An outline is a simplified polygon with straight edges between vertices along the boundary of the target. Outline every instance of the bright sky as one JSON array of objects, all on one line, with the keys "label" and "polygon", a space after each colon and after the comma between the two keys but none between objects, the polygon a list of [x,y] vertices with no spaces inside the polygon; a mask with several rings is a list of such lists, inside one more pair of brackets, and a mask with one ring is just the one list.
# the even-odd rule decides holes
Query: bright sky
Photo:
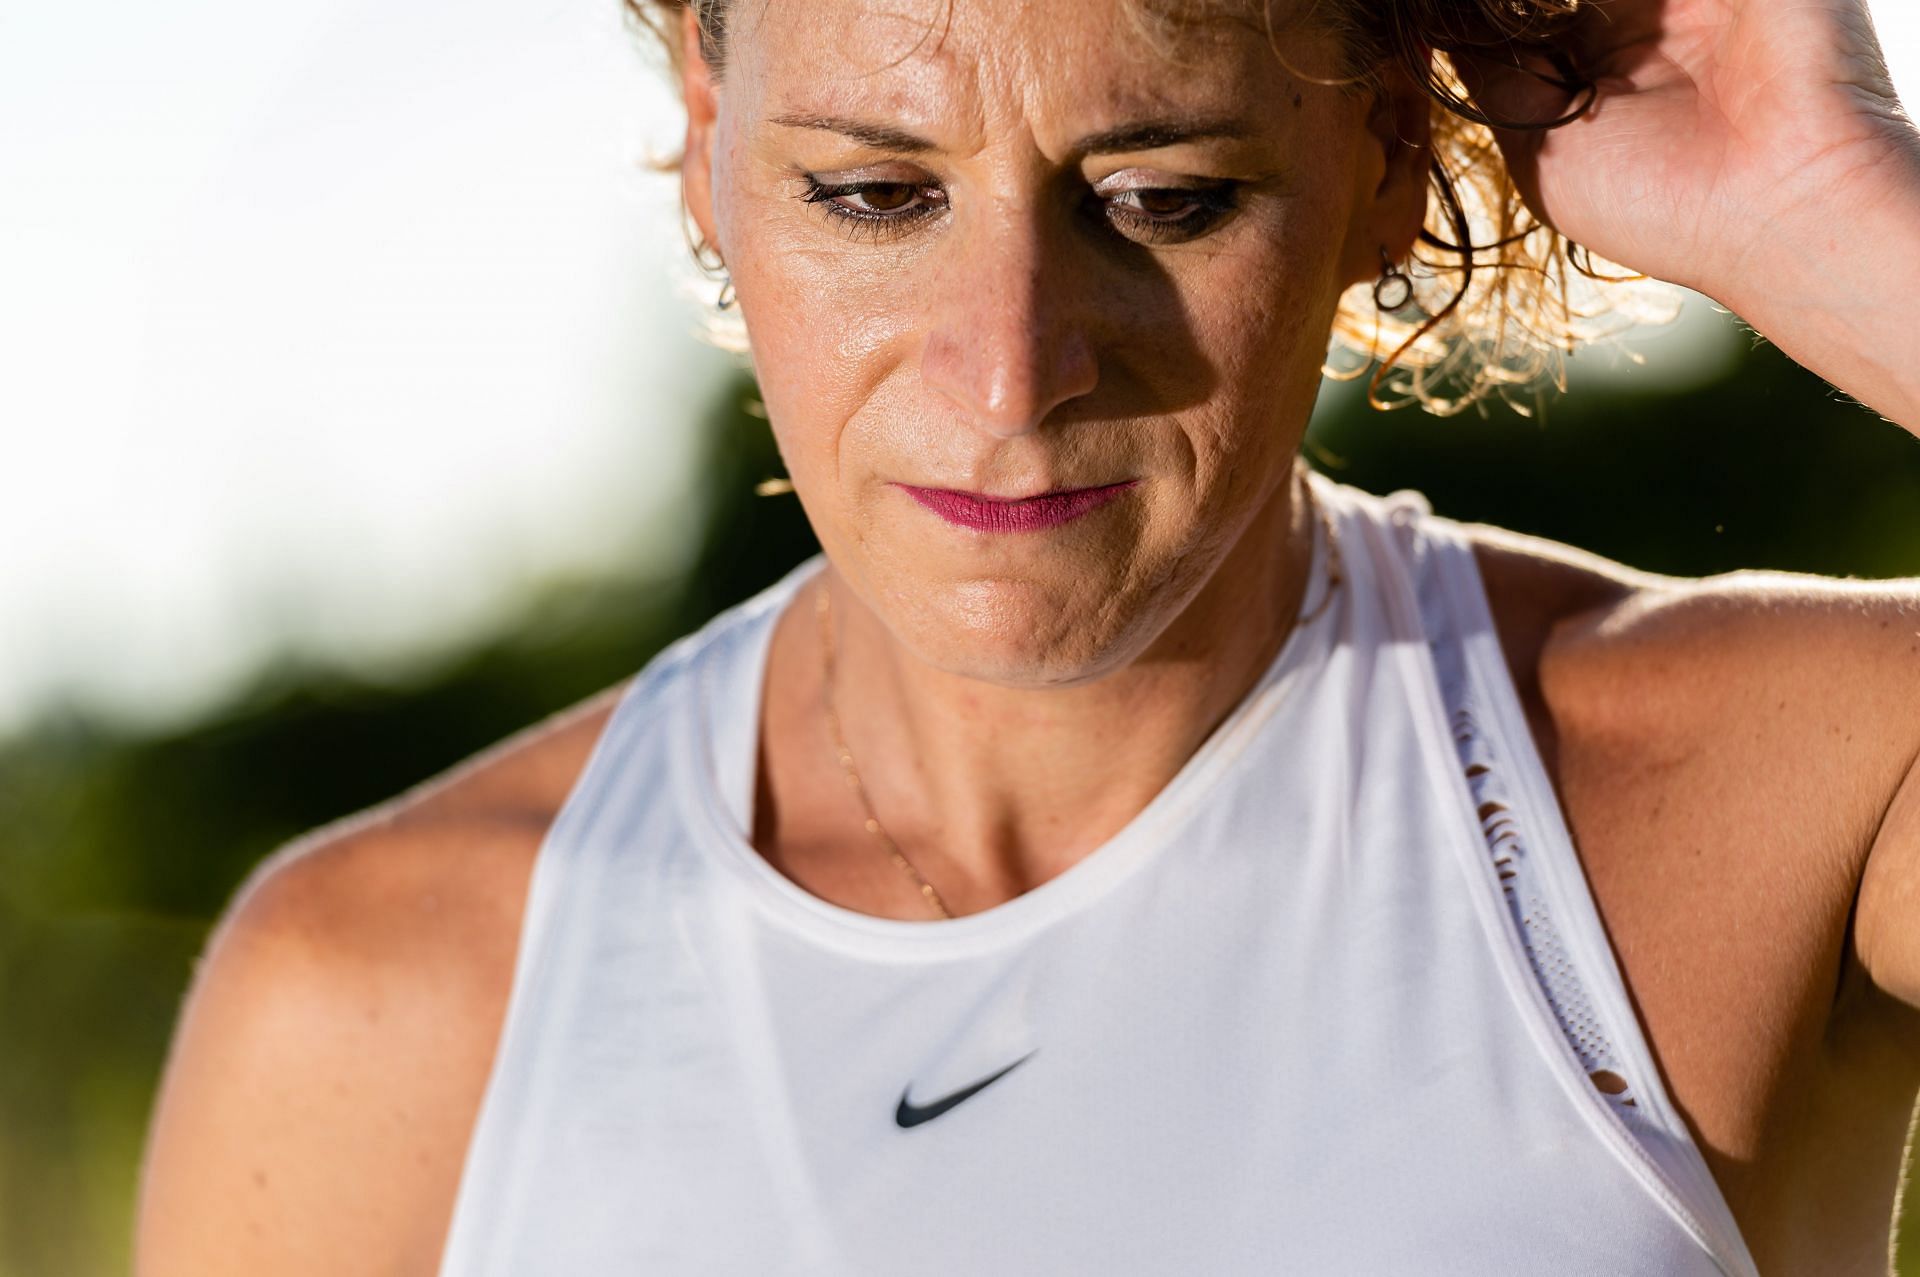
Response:
[{"label": "bright sky", "polygon": [[697,312],[673,293],[682,249],[672,186],[640,163],[673,144],[673,99],[620,24],[615,0],[326,0],[296,5],[214,0],[158,5],[109,0],[101,6],[12,4],[0,23],[0,299],[0,426],[9,463],[0,472],[0,732],[60,693],[120,714],[161,721],[203,710],[278,650],[387,670],[426,658],[513,606],[532,579],[671,553],[679,538],[644,534],[672,521],[702,387],[721,361],[692,337]]},{"label": "bright sky", "polygon": [[[428,660],[512,609],[540,578],[619,565],[673,569],[693,426],[722,360],[692,336],[698,313],[675,293],[684,273],[672,186],[640,171],[646,153],[672,147],[675,105],[661,77],[639,59],[614,0],[311,0],[302,6],[207,0],[161,5],[109,0],[90,5],[13,4],[0,15],[0,363],[0,735],[59,697],[150,725],[191,717],[231,693],[271,654],[288,651],[377,672]],[[1920,102],[1920,11],[1908,0],[1874,0],[1876,18],[1907,102]]]}]

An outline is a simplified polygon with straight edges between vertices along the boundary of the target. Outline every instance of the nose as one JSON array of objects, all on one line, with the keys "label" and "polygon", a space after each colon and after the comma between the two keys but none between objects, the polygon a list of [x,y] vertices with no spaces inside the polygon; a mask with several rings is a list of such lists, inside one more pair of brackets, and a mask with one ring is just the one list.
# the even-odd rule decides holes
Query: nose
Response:
[{"label": "nose", "polygon": [[954,237],[953,254],[941,276],[932,325],[922,352],[923,384],[958,407],[978,428],[1003,438],[1034,432],[1061,405],[1091,392],[1098,380],[1098,362],[1087,318],[1087,280],[1075,281],[1071,247],[1050,243],[1040,227],[1009,222]]}]

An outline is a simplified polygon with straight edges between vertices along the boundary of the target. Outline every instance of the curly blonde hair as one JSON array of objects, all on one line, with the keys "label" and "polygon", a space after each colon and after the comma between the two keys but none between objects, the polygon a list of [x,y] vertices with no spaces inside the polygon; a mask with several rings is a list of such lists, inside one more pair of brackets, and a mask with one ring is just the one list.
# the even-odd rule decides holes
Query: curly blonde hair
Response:
[{"label": "curly blonde hair", "polygon": [[[1331,79],[1292,73],[1351,94],[1375,91],[1396,66],[1424,88],[1432,102],[1428,214],[1409,262],[1392,264],[1407,280],[1385,305],[1374,284],[1357,284],[1340,299],[1324,374],[1338,380],[1354,380],[1372,370],[1366,399],[1377,410],[1420,404],[1433,415],[1448,416],[1498,399],[1526,417],[1538,410],[1547,384],[1565,389],[1565,355],[1638,324],[1669,323],[1680,311],[1680,290],[1597,257],[1544,222],[1525,205],[1496,140],[1495,129],[1531,130],[1561,126],[1583,115],[1594,93],[1593,74],[1576,63],[1565,37],[1574,23],[1593,15],[1592,0],[1309,0],[1297,19],[1335,37],[1340,72]],[[679,19],[691,7],[699,23],[703,56],[718,71],[726,62],[731,0],[621,0],[631,20],[658,41],[675,76],[682,70]],[[1496,62],[1563,94],[1567,106],[1551,119],[1495,119],[1473,101],[1459,71],[1467,58]],[[1233,0],[1129,0],[1129,11],[1144,31],[1165,27],[1223,7]],[[1272,38],[1276,33],[1271,0],[1242,0],[1257,8]]]}]

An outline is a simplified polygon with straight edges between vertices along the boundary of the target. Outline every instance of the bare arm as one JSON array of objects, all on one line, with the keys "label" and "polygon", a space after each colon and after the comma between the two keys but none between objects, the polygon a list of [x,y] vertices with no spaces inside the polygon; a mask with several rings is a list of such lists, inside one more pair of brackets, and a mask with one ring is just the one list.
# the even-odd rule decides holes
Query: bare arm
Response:
[{"label": "bare arm", "polygon": [[213,935],[182,1014],[154,1115],[142,1177],[135,1241],[136,1277],[431,1274],[436,1270],[469,1133],[482,1095],[504,1005],[529,857],[526,839],[491,828],[403,828],[385,822],[276,856],[251,879]]},{"label": "bare arm", "polygon": [[[1920,436],[1920,150],[1920,131],[1898,100],[1863,0],[1611,0],[1582,6],[1564,32],[1565,50],[1596,84],[1589,109],[1564,128],[1496,131],[1501,149],[1530,208],[1573,240],[1631,268],[1684,284],[1725,303],[1793,358],[1863,403]],[[1803,585],[1775,582],[1787,591],[1757,668],[1801,672],[1824,681],[1816,705],[1858,705],[1842,735],[1854,745],[1848,786],[1897,782],[1874,795],[1876,824],[1855,900],[1856,953],[1876,984],[1910,1006],[1920,1006],[1920,713],[1920,600],[1912,583]],[[1512,74],[1499,51],[1463,61],[1462,73],[1481,102],[1508,119],[1551,119],[1568,103],[1534,77]]]},{"label": "bare arm", "polygon": [[1885,619],[1897,640],[1890,653],[1897,667],[1888,689],[1907,726],[1903,784],[1889,799],[1863,874],[1856,906],[1855,947],[1860,963],[1875,985],[1909,1008],[1920,1011],[1920,601]]},{"label": "bare arm", "polygon": [[[1589,110],[1564,128],[1499,131],[1499,142],[1529,207],[1570,239],[1630,268],[1683,284],[1722,302],[1811,371],[1892,420],[1920,434],[1920,374],[1912,335],[1920,324],[1920,132],[1899,103],[1863,0],[1608,0],[1581,6],[1562,36],[1566,51],[1598,84]],[[1505,70],[1503,45],[1466,62],[1462,72],[1483,103],[1504,119],[1543,120],[1562,114],[1570,99],[1534,78]]]},{"label": "bare arm", "polygon": [[[1663,607],[1667,625],[1692,631],[1694,682],[1718,699],[1727,765],[1767,794],[1777,811],[1815,813],[1830,837],[1808,836],[1808,851],[1824,845],[1846,870],[1835,885],[1847,887],[1852,955],[1875,986],[1908,1008],[1920,1009],[1920,580],[1854,581],[1765,572],[1737,572],[1706,583]],[[1729,882],[1725,890],[1736,894],[1750,885],[1745,880]],[[1822,907],[1816,892],[1806,907]]]}]

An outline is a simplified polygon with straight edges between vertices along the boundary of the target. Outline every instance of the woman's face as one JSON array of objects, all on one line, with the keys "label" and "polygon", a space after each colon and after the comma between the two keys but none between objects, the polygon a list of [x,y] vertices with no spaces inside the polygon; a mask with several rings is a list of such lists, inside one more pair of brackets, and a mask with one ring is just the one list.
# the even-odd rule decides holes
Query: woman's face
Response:
[{"label": "woman's face", "polygon": [[[776,438],[798,495],[835,568],[902,644],[936,667],[1009,685],[1063,685],[1098,677],[1135,659],[1182,614],[1249,528],[1277,507],[1314,400],[1334,309],[1345,286],[1379,273],[1379,249],[1403,255],[1424,211],[1423,165],[1395,135],[1424,141],[1425,101],[1398,91],[1382,105],[1295,77],[1281,66],[1262,23],[1222,15],[1145,32],[1118,0],[782,0],[733,6],[727,63],[715,88],[696,60],[689,72],[688,203],[729,268]],[[1326,77],[1336,65],[1324,36],[1280,33],[1277,46],[1295,68]]]}]

